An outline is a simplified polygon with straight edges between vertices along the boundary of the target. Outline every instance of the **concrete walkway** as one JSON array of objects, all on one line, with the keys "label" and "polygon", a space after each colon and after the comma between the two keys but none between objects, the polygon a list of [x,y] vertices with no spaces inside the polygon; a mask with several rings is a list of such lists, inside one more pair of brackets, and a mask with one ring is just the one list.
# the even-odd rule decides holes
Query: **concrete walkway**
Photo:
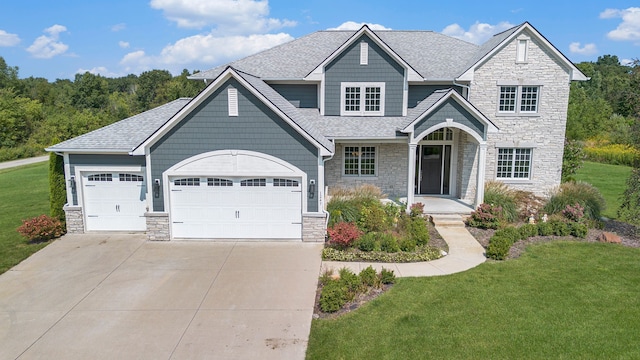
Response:
[{"label": "concrete walkway", "polygon": [[0,276],[0,359],[291,359],[304,359],[313,312],[322,245],[296,242],[147,242],[144,235],[66,235]]},{"label": "concrete walkway", "polygon": [[445,275],[465,271],[477,266],[486,260],[485,250],[465,228],[461,217],[457,215],[435,215],[433,219],[436,229],[447,243],[449,248],[448,254],[442,258],[428,262],[406,263],[377,263],[322,261],[321,273],[332,268],[335,272],[344,267],[348,268],[357,273],[370,266],[379,271],[383,268],[393,270],[397,277],[412,277]]},{"label": "concrete walkway", "polygon": [[16,160],[4,162],[0,162],[0,170],[2,169],[6,169],[20,166],[30,164],[43,162],[48,161],[49,157],[50,156],[47,155],[43,156]]}]

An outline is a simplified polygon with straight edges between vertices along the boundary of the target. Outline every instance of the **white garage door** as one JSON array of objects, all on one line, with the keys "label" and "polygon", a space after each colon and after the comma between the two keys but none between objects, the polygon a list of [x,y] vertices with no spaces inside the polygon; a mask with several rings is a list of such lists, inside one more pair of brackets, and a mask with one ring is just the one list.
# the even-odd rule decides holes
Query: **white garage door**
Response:
[{"label": "white garage door", "polygon": [[142,173],[106,172],[100,173],[83,173],[82,178],[84,207],[86,230],[91,231],[146,231],[146,221],[144,215],[146,208],[144,180]]},{"label": "white garage door", "polygon": [[300,179],[284,178],[229,178],[201,177],[179,178],[175,177],[170,179],[170,194],[172,233],[174,238],[204,239],[301,239],[301,209],[302,197]]}]

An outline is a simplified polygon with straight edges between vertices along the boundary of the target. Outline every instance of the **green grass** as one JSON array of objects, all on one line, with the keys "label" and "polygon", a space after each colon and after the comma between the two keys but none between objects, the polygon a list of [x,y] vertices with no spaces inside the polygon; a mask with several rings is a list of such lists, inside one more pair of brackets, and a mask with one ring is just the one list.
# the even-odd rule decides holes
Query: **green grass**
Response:
[{"label": "green grass", "polygon": [[532,245],[520,259],[503,262],[489,262],[469,271],[448,276],[400,279],[391,290],[356,311],[335,320],[313,320],[307,354],[308,359],[604,359],[640,359],[637,337],[640,331],[640,249],[598,243],[560,242]]},{"label": "green grass", "polygon": [[631,167],[619,165],[613,165],[591,162],[584,162],[584,166],[575,174],[575,179],[589,183],[597,188],[602,194],[606,201],[607,207],[602,214],[603,216],[614,219],[617,218],[617,211],[621,203],[621,197],[626,187],[626,182],[631,172]]},{"label": "green grass", "polygon": [[3,273],[46,245],[48,243],[30,244],[15,230],[22,224],[21,220],[34,217],[43,214],[49,214],[48,166],[47,162],[8,169],[0,170],[0,273]]}]

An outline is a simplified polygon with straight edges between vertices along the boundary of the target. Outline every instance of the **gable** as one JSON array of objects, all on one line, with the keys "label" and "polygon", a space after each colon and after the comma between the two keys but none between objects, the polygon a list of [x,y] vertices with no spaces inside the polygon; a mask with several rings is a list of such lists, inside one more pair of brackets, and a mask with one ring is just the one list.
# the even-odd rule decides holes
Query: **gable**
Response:
[{"label": "gable", "polygon": [[449,126],[461,128],[468,132],[473,131],[477,138],[486,139],[486,135],[489,130],[489,126],[484,124],[468,111],[460,104],[452,98],[447,98],[434,109],[429,111],[427,115],[415,122],[413,126],[414,132],[416,138],[434,126],[445,124]]}]

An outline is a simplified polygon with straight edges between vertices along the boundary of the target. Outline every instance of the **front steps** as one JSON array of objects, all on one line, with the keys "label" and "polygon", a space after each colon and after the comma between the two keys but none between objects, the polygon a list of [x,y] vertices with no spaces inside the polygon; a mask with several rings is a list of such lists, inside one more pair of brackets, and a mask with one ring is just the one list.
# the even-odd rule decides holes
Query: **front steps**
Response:
[{"label": "front steps", "polygon": [[430,214],[429,217],[432,223],[437,227],[456,228],[464,228],[465,226],[464,220],[462,215],[456,214]]}]

